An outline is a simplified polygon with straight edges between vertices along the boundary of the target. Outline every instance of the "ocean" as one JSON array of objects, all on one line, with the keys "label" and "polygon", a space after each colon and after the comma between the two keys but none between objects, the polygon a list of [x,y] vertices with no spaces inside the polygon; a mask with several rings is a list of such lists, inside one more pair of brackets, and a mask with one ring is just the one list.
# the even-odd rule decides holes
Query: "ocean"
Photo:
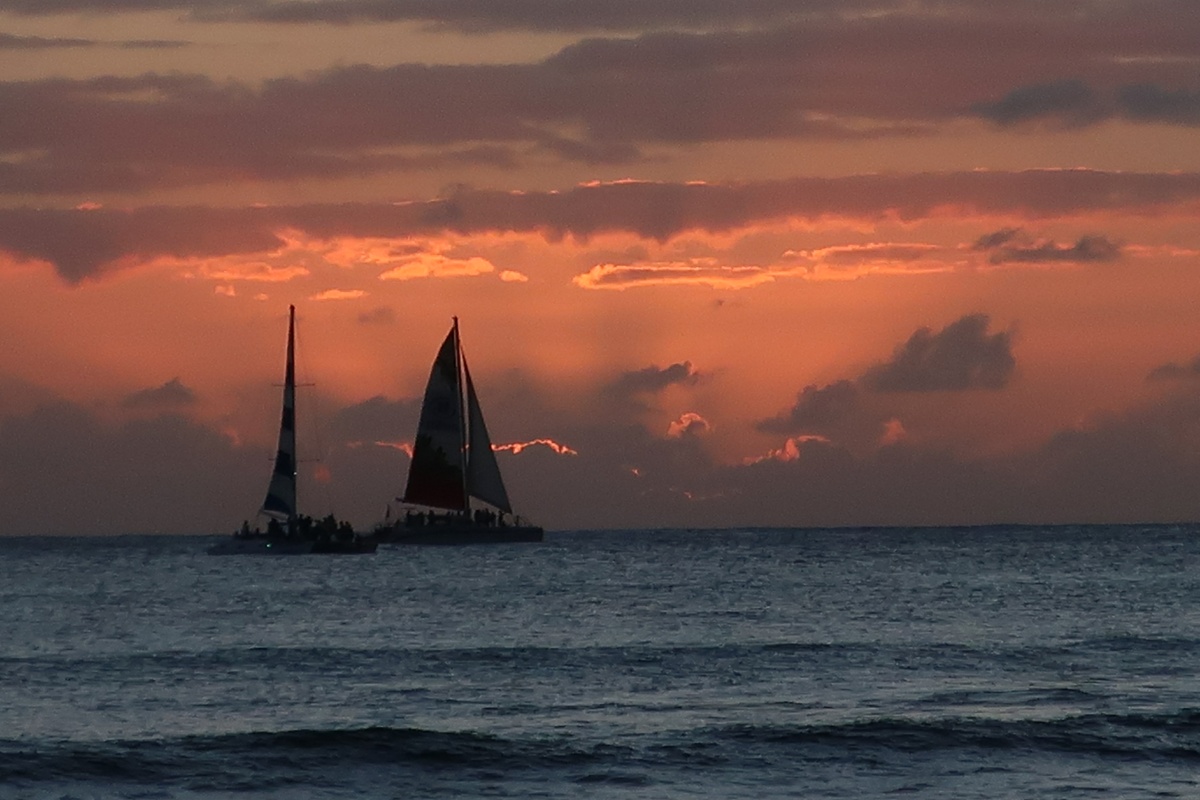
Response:
[{"label": "ocean", "polygon": [[0,538],[0,798],[119,798],[756,798],[1196,798],[1200,791],[1200,537],[1188,526],[994,527],[980,528],[557,532],[543,544],[441,548],[380,547],[376,556],[209,557],[210,537]]}]

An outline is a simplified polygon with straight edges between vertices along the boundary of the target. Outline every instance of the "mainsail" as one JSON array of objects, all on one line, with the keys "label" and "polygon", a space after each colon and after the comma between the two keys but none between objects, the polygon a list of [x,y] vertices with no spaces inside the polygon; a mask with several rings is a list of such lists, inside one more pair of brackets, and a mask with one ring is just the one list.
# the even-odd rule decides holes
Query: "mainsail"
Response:
[{"label": "mainsail", "polygon": [[423,401],[404,498],[404,502],[444,509],[461,510],[467,507],[464,476],[464,445],[461,383],[459,374],[457,329],[455,325],[441,347],[433,364]]},{"label": "mainsail", "polygon": [[423,401],[407,484],[403,499],[407,503],[459,511],[468,511],[470,496],[511,514],[511,508],[471,378],[461,351],[456,317],[453,326],[435,358]]},{"label": "mainsail", "polygon": [[289,319],[281,421],[277,452],[272,475],[262,509],[263,514],[282,520],[290,520],[295,518],[297,511],[295,404],[294,327],[294,306],[289,306]]}]

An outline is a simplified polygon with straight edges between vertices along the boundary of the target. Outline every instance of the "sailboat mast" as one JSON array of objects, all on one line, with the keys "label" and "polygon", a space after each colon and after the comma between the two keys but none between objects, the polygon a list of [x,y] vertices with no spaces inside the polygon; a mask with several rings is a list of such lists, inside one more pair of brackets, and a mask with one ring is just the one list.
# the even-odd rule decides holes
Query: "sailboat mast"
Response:
[{"label": "sailboat mast", "polygon": [[261,511],[278,520],[286,520],[290,529],[294,524],[297,512],[297,487],[295,409],[295,355],[294,332],[294,306],[290,306],[286,355],[285,379],[282,401],[282,409],[277,452],[271,478]]},{"label": "sailboat mast", "polygon": [[469,454],[467,446],[466,399],[464,392],[465,388],[463,377],[463,358],[458,323],[458,316],[453,316],[453,325],[454,347],[455,353],[456,387],[458,401],[459,427],[459,443],[462,468],[463,511],[464,515],[469,513],[470,507],[470,497],[468,491],[468,463]]},{"label": "sailboat mast", "polygon": [[298,491],[295,416],[295,305],[289,305],[289,320],[285,371],[284,412],[284,428],[290,440],[288,444],[291,454],[291,476],[293,497],[288,522],[288,531],[290,535],[295,533],[298,510]]}]

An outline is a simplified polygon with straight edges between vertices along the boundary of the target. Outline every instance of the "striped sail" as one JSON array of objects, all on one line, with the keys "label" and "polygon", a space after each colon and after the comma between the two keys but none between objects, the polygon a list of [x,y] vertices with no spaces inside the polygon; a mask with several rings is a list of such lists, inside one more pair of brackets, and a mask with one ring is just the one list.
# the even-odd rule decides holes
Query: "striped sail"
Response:
[{"label": "striped sail", "polygon": [[281,520],[290,520],[296,516],[297,510],[295,407],[294,328],[294,306],[289,306],[289,318],[281,424],[277,452],[268,491],[262,507],[262,513]]},{"label": "striped sail", "polygon": [[467,394],[469,439],[467,477],[467,488],[469,495],[511,514],[511,507],[471,378],[464,356],[463,365]]},{"label": "striped sail", "polygon": [[458,362],[457,325],[446,338],[435,359],[424,396],[404,497],[404,502],[452,510],[464,510],[468,507],[464,477],[464,444],[462,394]]}]

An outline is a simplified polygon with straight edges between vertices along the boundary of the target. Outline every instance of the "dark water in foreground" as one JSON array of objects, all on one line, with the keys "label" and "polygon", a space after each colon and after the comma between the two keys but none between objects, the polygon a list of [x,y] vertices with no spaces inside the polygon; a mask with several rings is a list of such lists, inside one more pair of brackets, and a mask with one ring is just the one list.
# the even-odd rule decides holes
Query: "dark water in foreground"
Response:
[{"label": "dark water in foreground", "polygon": [[0,539],[0,798],[390,798],[457,797],[1167,798],[1200,797],[1200,531],[1191,528],[1121,527],[584,533],[550,534],[546,544],[443,549],[382,547],[374,557],[210,557],[199,538]]}]

